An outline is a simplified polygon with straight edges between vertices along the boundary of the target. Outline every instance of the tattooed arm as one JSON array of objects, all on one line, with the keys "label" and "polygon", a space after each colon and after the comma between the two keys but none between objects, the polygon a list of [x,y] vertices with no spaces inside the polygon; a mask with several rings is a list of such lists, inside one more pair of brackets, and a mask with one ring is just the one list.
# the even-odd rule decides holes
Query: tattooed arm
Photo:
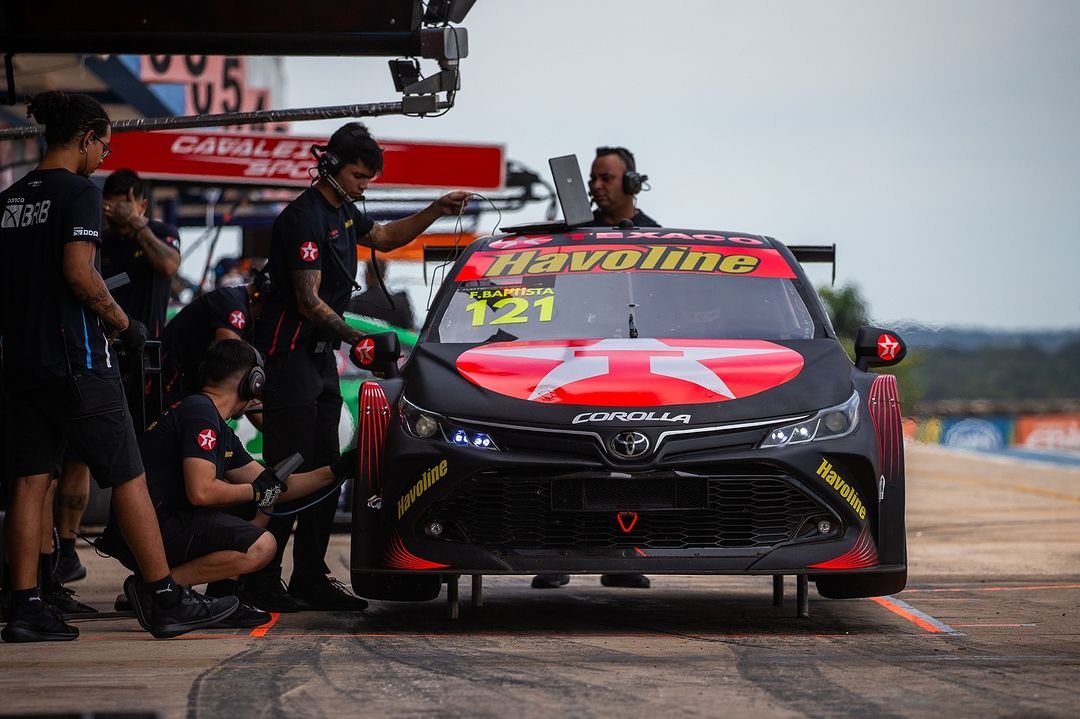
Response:
[{"label": "tattooed arm", "polygon": [[88,241],[70,241],[64,244],[63,255],[63,276],[78,300],[90,310],[109,327],[122,330],[128,326],[128,317],[112,297],[95,265],[96,244]]},{"label": "tattooed arm", "polygon": [[318,293],[321,282],[321,270],[294,270],[291,274],[294,287],[298,311],[303,318],[315,324],[326,334],[339,339],[348,344],[355,344],[364,336],[360,331],[351,327],[319,297]]}]

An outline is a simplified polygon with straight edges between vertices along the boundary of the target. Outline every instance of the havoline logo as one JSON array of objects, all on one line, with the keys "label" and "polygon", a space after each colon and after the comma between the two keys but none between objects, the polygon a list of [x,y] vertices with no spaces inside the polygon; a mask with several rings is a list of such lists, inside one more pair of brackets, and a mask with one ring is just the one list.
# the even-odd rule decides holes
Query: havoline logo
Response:
[{"label": "havoline logo", "polygon": [[763,340],[729,340],[637,338],[633,339],[586,339],[502,342],[478,346],[461,353],[455,362],[459,373],[469,381],[492,392],[527,401],[603,407],[655,407],[722,402],[754,395],[782,384],[798,376],[803,366],[803,357],[794,350]]}]

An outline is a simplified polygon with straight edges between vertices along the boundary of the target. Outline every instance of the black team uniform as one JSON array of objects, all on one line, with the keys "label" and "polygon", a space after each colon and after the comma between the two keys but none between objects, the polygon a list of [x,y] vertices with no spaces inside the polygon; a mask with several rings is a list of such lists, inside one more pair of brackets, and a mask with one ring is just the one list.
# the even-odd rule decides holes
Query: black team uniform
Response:
[{"label": "black team uniform", "polygon": [[[126,271],[130,282],[110,292],[117,302],[130,316],[143,322],[148,328],[149,339],[160,339],[165,325],[166,313],[171,294],[171,278],[158,273],[148,262],[140,245],[134,237],[120,235],[106,229],[101,253],[102,275],[107,278]],[[150,220],[148,226],[155,236],[169,246],[180,252],[179,232],[174,226],[155,220]]]},{"label": "black team uniform", "polygon": [[[187,498],[182,461],[190,456],[215,463],[217,479],[223,482],[227,471],[245,466],[253,461],[234,432],[220,416],[212,400],[204,394],[193,394],[166,410],[140,438],[139,444],[146,461],[147,486],[156,511],[169,567],[175,567],[211,553],[226,550],[245,552],[262,536],[264,530],[226,509],[194,506]],[[135,572],[134,559],[126,549],[115,522],[111,521],[104,534],[105,549]],[[250,516],[254,514],[254,503],[245,506]],[[235,509],[244,510],[244,504]]]},{"label": "black team uniform", "polygon": [[[635,213],[631,220],[634,227],[661,227],[659,223],[644,213],[639,209],[635,208]],[[598,209],[593,212],[594,221],[599,225],[604,225],[608,224],[602,219],[601,211]]]},{"label": "black team uniform", "polygon": [[221,288],[199,296],[180,311],[165,327],[163,338],[162,367],[164,406],[169,406],[184,397],[199,392],[198,370],[208,348],[213,342],[217,328],[229,329],[246,341],[251,342],[254,332],[250,294],[246,286]]},{"label": "black team uniform", "polygon": [[[357,268],[356,250],[358,241],[369,233],[375,224],[349,201],[336,208],[313,186],[288,205],[274,223],[268,269],[272,290],[255,328],[255,344],[266,357],[267,384],[264,396],[264,458],[270,467],[297,451],[303,454],[304,463],[297,471],[307,471],[334,463],[339,455],[338,428],[342,404],[333,338],[325,336],[297,311],[292,273],[296,270],[321,270],[319,297],[338,315],[346,310]],[[330,605],[336,596],[349,596],[333,590],[325,558],[340,490],[297,516],[293,550],[294,564],[288,594],[317,606],[329,607],[318,599],[328,595]],[[269,528],[278,541],[278,555],[266,569],[246,582],[248,600],[273,612],[274,601],[267,592],[280,594],[281,560],[294,518],[271,518]]]},{"label": "black team uniform", "polygon": [[[3,338],[3,369],[7,396],[4,404],[11,441],[9,447],[12,477],[55,473],[60,467],[66,445],[83,458],[101,488],[118,486],[142,475],[143,467],[122,386],[115,353],[111,352],[101,320],[77,299],[63,275],[63,251],[69,241],[89,241],[101,246],[102,194],[89,179],[63,169],[33,170],[0,195],[0,334]],[[11,618],[44,610],[35,590],[14,593]],[[54,581],[49,555],[42,555],[39,585],[47,598],[65,590]],[[19,641],[15,634],[5,634],[6,641]]]}]

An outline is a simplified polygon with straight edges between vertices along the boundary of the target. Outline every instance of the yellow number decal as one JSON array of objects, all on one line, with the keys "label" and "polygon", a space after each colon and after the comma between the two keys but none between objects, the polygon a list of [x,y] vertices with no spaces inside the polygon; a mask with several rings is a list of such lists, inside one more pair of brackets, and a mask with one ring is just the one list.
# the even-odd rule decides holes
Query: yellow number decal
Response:
[{"label": "yellow number decal", "polygon": [[512,309],[505,315],[492,319],[490,325],[517,323],[524,323],[528,322],[528,316],[520,316],[529,309],[529,300],[515,297],[511,297],[502,299],[494,303],[493,308],[497,311],[509,305]]},{"label": "yellow number decal", "polygon": [[539,309],[539,314],[538,321],[543,322],[551,321],[553,312],[554,295],[549,295],[544,297],[539,298],[534,301],[534,306]]},{"label": "yellow number decal", "polygon": [[482,300],[477,300],[465,306],[466,311],[472,313],[471,325],[474,327],[478,327],[484,325],[484,317],[486,305],[486,302]]}]

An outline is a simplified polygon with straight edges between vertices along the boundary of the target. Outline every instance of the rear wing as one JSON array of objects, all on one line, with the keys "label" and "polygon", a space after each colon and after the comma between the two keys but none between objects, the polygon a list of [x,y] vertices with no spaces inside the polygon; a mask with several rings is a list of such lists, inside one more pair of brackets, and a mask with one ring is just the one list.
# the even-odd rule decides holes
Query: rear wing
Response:
[{"label": "rear wing", "polygon": [[832,265],[832,284],[835,284],[836,266],[835,258],[836,250],[836,244],[830,245],[788,245],[788,249],[792,252],[796,260],[803,264],[812,263],[828,263]]}]

